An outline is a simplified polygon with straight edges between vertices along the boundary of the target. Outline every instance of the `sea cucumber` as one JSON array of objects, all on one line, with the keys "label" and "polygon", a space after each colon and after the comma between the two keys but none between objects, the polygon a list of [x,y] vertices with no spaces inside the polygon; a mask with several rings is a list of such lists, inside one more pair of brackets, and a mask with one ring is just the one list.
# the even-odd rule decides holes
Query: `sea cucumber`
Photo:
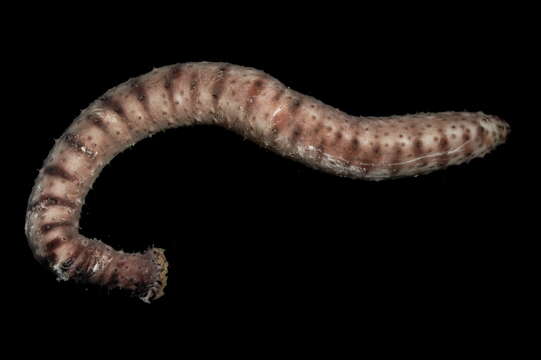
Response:
[{"label": "sea cucumber", "polygon": [[167,265],[163,249],[152,248],[143,253],[126,253],[116,250],[100,241],[79,234],[79,218],[85,197],[101,170],[116,155],[143,138],[172,127],[199,124],[215,124],[232,130],[279,154],[295,159],[309,166],[340,176],[376,180],[423,174],[483,156],[505,140],[509,131],[509,125],[498,117],[482,113],[458,112],[425,113],[385,117],[357,117],[348,115],[313,98],[293,91],[269,75],[259,70],[223,63],[200,62],[180,64],[158,68],[145,75],[131,79],[108,91],[82,112],[58,140],[46,159],[33,188],[27,210],[25,232],[35,258],[52,269],[60,280],[72,279],[114,288],[127,289],[147,303],[163,295],[167,276]]}]

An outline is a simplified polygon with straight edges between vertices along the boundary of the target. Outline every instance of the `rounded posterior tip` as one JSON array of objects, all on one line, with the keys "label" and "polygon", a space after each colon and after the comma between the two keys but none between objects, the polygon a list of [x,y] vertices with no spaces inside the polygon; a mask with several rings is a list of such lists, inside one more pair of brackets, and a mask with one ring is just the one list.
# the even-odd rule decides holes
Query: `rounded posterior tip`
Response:
[{"label": "rounded posterior tip", "polygon": [[479,119],[481,125],[491,136],[491,140],[490,145],[494,147],[499,145],[505,143],[508,137],[511,130],[510,126],[505,120],[498,116],[494,115],[487,115],[482,113],[478,113],[481,115]]}]

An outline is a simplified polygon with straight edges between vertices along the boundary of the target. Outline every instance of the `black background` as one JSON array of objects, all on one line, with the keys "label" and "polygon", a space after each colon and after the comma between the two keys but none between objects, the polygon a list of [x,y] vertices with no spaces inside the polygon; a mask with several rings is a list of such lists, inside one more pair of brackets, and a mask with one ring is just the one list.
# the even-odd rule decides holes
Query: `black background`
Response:
[{"label": "black background", "polygon": [[[499,9],[370,9],[362,10],[307,7],[297,11],[288,6],[240,8],[237,17],[209,5],[208,9],[175,11],[143,9],[136,13],[101,11],[92,16],[81,16],[87,10],[74,10],[70,16],[42,17],[28,22],[30,33],[19,32],[14,52],[21,68],[23,100],[15,125],[21,125],[20,153],[17,158],[18,189],[13,222],[17,255],[15,309],[27,309],[43,331],[58,323],[66,337],[80,321],[121,334],[136,331],[159,333],[165,325],[173,326],[183,346],[219,342],[233,336],[238,343],[263,341],[265,350],[296,341],[300,334],[343,331],[343,341],[369,336],[381,341],[395,334],[398,339],[414,332],[421,338],[436,341],[445,329],[458,329],[440,337],[458,344],[478,342],[481,335],[498,334],[521,317],[519,304],[525,291],[522,280],[528,271],[516,189],[522,150],[518,137],[526,123],[525,106],[529,100],[525,86],[529,31],[526,14]],[[165,297],[149,305],[115,292],[58,281],[33,259],[23,232],[26,202],[39,168],[55,141],[80,111],[108,89],[130,78],[171,63],[203,60],[228,62],[262,69],[294,89],[317,98],[348,113],[372,116],[455,110],[480,111],[500,116],[512,125],[509,141],[482,159],[420,177],[374,183],[340,178],[312,170],[265,150],[219,127],[178,128],[147,139],[118,156],[101,174],[87,198],[81,220],[81,233],[128,251],[142,251],[151,246],[164,247],[171,267]],[[122,327],[131,318],[133,329]]]}]

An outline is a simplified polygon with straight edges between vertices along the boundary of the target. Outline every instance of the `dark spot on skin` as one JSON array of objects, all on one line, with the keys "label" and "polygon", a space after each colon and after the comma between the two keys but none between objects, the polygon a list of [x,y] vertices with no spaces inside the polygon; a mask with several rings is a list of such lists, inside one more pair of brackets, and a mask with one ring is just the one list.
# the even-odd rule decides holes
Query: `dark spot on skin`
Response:
[{"label": "dark spot on skin", "polygon": [[439,149],[442,151],[447,151],[449,147],[449,144],[447,139],[446,138],[442,138],[439,143]]},{"label": "dark spot on skin", "polygon": [[170,77],[171,79],[175,79],[179,78],[182,74],[183,70],[183,64],[177,64],[173,66],[172,66],[170,70]]},{"label": "dark spot on skin", "polygon": [[170,100],[173,96],[172,95],[172,83],[178,79],[182,76],[183,66],[182,64],[176,64],[171,67],[167,75],[165,76],[164,87],[167,91],[169,94]]},{"label": "dark spot on skin", "polygon": [[313,135],[317,135],[321,130],[323,127],[322,123],[321,122],[317,124],[313,129]]},{"label": "dark spot on skin", "polygon": [[215,78],[216,79],[214,83],[211,91],[213,99],[214,105],[216,107],[224,91],[229,69],[229,65],[223,65],[218,68]]},{"label": "dark spot on skin", "polygon": [[463,139],[465,142],[470,140],[470,136],[469,135],[465,133],[464,135],[463,133]]},{"label": "dark spot on skin", "polygon": [[248,116],[251,114],[254,105],[256,101],[256,99],[261,93],[264,87],[265,83],[262,79],[258,79],[254,81],[252,85],[248,91],[247,98],[245,106],[245,115]]},{"label": "dark spot on skin", "polygon": [[52,165],[48,166],[43,169],[43,173],[50,176],[62,178],[62,179],[70,181],[75,181],[76,177],[72,175],[59,165]]},{"label": "dark spot on skin", "polygon": [[300,136],[301,136],[302,132],[302,128],[300,126],[296,126],[292,132],[291,137],[291,142],[294,144],[298,141]]},{"label": "dark spot on skin", "polygon": [[275,103],[279,101],[285,92],[285,87],[283,87],[273,96],[272,101]]},{"label": "dark spot on skin", "polygon": [[416,154],[418,154],[422,153],[423,149],[423,142],[420,140],[416,140],[414,143],[414,150]]},{"label": "dark spot on skin", "polygon": [[131,81],[131,90],[132,92],[139,102],[144,102],[147,97],[146,92],[146,90],[143,84],[137,79]]},{"label": "dark spot on skin", "polygon": [[354,150],[358,149],[359,145],[359,140],[357,138],[353,138],[351,141],[351,149]]},{"label": "dark spot on skin", "polygon": [[293,115],[299,110],[299,109],[303,101],[302,98],[294,98],[291,102],[289,106],[289,110],[292,116]]},{"label": "dark spot on skin", "polygon": [[356,131],[353,135],[349,144],[349,147],[346,152],[344,156],[344,158],[346,161],[348,166],[352,166],[351,165],[353,161],[356,157],[357,156],[360,145],[358,138],[358,131]]},{"label": "dark spot on skin", "polygon": [[172,82],[171,78],[168,76],[167,75],[164,79],[164,84],[163,86],[166,91],[169,91],[170,87],[171,89]]},{"label": "dark spot on skin", "polygon": [[477,137],[481,142],[484,141],[485,135],[486,135],[485,132],[484,128],[481,126],[480,125],[477,129]]},{"label": "dark spot on skin", "polygon": [[87,116],[87,118],[90,122],[103,131],[107,133],[108,129],[107,126],[104,121],[101,117],[95,114],[91,114]]}]

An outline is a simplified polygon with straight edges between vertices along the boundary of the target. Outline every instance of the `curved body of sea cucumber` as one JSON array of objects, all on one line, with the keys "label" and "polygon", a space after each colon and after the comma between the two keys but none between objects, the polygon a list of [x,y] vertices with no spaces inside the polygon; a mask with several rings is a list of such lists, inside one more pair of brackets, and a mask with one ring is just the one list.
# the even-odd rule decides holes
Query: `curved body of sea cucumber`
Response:
[{"label": "curved body of sea cucumber", "polygon": [[101,170],[114,156],[143,138],[168,128],[199,123],[216,124],[233,130],[282,155],[293,158],[308,165],[337,175],[374,180],[421,174],[464,162],[483,155],[505,140],[510,128],[502,119],[480,113],[456,112],[429,113],[378,118],[350,116],[315,99],[291,90],[272,77],[258,70],[222,63],[201,62],[167,66],[130,80],[110,90],[81,113],[56,143],[41,169],[29,200],[25,231],[35,258],[53,268],[59,279],[71,279],[130,290],[147,302],[160,297],[165,286],[167,265],[162,249],[151,249],[141,254],[130,254],[115,250],[98,240],[85,238],[78,230],[80,212],[86,195]]}]

